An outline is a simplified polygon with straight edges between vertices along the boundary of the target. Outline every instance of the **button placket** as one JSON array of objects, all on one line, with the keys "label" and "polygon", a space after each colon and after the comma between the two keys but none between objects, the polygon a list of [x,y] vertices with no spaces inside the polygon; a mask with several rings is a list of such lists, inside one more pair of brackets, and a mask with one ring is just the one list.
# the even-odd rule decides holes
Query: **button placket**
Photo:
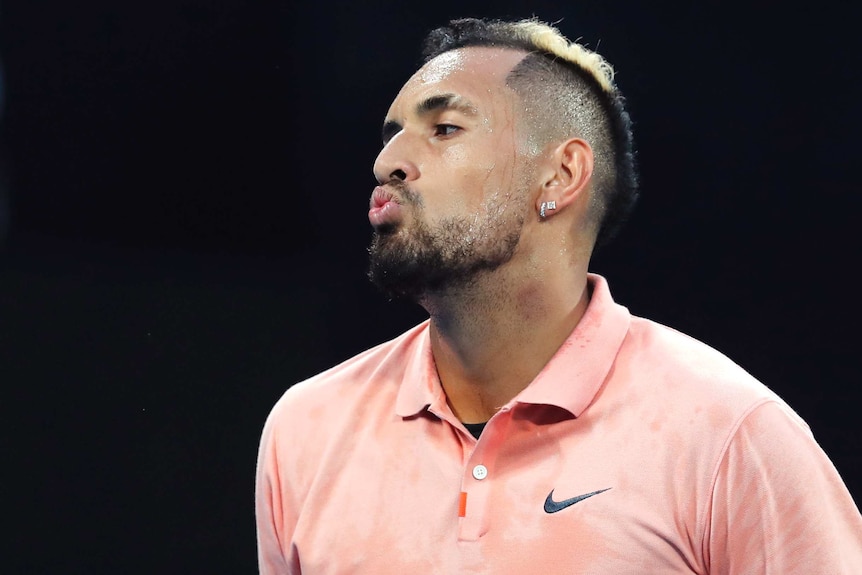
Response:
[{"label": "button placket", "polygon": [[460,518],[459,541],[478,541],[488,530],[489,511],[490,499],[495,478],[495,460],[511,414],[509,409],[501,409],[488,423],[476,445],[476,449],[470,454],[463,469],[461,490],[465,495],[463,514]]}]

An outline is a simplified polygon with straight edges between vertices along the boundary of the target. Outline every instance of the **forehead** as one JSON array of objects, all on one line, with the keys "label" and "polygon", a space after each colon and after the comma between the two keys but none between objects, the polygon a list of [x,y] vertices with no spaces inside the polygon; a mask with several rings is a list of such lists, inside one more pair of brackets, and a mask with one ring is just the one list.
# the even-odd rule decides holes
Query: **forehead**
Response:
[{"label": "forehead", "polygon": [[479,108],[493,107],[495,102],[513,97],[515,93],[506,86],[506,77],[526,54],[515,50],[486,47],[469,47],[446,52],[429,61],[406,82],[390,107],[388,117],[401,116],[417,103],[438,94],[449,93],[464,97]]}]

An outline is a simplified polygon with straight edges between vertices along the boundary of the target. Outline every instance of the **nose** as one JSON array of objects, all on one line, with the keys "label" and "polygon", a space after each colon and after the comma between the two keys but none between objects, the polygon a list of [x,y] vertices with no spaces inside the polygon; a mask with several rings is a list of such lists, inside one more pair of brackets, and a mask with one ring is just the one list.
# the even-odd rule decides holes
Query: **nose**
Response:
[{"label": "nose", "polygon": [[413,181],[419,178],[420,173],[417,165],[411,158],[409,140],[403,130],[390,139],[377,156],[373,166],[373,172],[378,183],[382,184],[394,179],[405,181]]}]

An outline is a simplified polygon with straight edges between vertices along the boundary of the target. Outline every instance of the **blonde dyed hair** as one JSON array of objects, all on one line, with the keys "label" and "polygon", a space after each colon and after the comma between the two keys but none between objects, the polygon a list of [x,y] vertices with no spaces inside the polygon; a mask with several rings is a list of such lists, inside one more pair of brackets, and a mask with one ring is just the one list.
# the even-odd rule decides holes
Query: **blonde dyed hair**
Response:
[{"label": "blonde dyed hair", "polygon": [[596,82],[605,92],[610,93],[616,90],[614,82],[615,71],[612,65],[599,54],[576,42],[570,42],[557,28],[534,19],[529,19],[516,22],[511,25],[512,30],[522,36],[523,40],[545,52],[577,66],[592,76]]}]

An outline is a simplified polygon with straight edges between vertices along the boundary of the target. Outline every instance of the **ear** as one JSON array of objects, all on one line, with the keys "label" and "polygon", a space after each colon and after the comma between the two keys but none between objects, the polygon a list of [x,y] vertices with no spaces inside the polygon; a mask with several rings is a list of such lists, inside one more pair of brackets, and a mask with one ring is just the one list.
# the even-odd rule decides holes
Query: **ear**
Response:
[{"label": "ear", "polygon": [[579,138],[571,138],[559,144],[551,154],[552,169],[547,172],[547,177],[543,183],[541,192],[538,197],[536,206],[537,212],[541,212],[541,207],[543,203],[555,206],[553,211],[546,211],[546,218],[571,205],[585,201],[587,197],[586,190],[591,179],[594,163],[593,151],[587,142]]}]

